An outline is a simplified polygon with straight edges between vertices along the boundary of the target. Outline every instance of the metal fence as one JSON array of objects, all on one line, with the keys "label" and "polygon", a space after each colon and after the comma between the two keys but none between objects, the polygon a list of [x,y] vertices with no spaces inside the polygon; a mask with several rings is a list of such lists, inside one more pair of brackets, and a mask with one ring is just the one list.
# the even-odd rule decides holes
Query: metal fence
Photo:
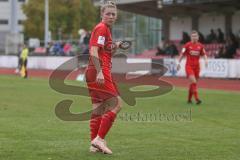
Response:
[{"label": "metal fence", "polygon": [[114,26],[113,29],[113,35],[114,39],[118,40],[129,40],[133,42],[133,45],[129,53],[135,54],[140,53],[144,51],[149,49],[154,48],[158,45],[161,39],[161,27],[162,23],[160,19],[153,18],[139,15],[132,13],[121,11],[119,11],[119,16],[118,20]]}]

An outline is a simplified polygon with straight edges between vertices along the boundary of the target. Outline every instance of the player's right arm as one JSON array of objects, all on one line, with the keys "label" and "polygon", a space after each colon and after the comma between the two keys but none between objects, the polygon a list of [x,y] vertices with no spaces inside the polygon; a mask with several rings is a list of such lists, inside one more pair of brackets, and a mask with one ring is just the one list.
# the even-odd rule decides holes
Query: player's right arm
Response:
[{"label": "player's right arm", "polygon": [[96,70],[97,70],[97,73],[96,82],[102,84],[104,83],[104,78],[100,63],[99,57],[98,54],[99,47],[97,46],[92,46],[90,49],[90,55],[93,57],[91,58]]},{"label": "player's right arm", "polygon": [[97,72],[96,82],[100,84],[103,84],[104,82],[104,78],[101,66],[101,61],[99,57],[99,50],[104,47],[106,38],[106,28],[103,27],[105,26],[101,26],[94,29],[93,36],[91,40],[92,40],[91,42],[90,55],[93,63]]},{"label": "player's right arm", "polygon": [[180,54],[179,58],[178,59],[177,66],[177,70],[180,70],[181,66],[182,65],[180,65],[182,60],[185,55],[187,50],[187,46],[185,45],[184,45]]}]

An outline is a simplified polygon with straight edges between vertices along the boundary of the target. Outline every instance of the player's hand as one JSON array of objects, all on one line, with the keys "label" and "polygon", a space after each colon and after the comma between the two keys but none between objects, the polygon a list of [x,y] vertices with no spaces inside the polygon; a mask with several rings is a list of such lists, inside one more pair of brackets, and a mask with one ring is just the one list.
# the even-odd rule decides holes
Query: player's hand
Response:
[{"label": "player's hand", "polygon": [[101,85],[104,84],[104,77],[102,71],[101,71],[97,74],[96,81],[97,83]]},{"label": "player's hand", "polygon": [[177,65],[177,70],[178,72],[181,68],[181,66],[179,62]]},{"label": "player's hand", "polygon": [[121,41],[119,45],[119,48],[123,50],[128,50],[131,46],[132,45],[131,41]]},{"label": "player's hand", "polygon": [[115,41],[116,48],[120,48],[120,46],[122,42],[123,41],[117,41],[116,43]]},{"label": "player's hand", "polygon": [[116,52],[119,47],[121,42],[116,42],[112,44],[111,53],[114,53],[112,54],[116,53]]}]

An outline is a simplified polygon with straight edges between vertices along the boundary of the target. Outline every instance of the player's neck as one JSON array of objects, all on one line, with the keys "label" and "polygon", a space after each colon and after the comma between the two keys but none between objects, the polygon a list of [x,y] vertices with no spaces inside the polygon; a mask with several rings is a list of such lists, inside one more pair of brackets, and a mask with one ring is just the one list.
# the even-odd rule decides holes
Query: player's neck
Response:
[{"label": "player's neck", "polygon": [[104,23],[107,27],[111,28],[112,27],[105,22],[103,20],[102,23]]},{"label": "player's neck", "polygon": [[194,44],[198,43],[198,41],[190,41]]}]

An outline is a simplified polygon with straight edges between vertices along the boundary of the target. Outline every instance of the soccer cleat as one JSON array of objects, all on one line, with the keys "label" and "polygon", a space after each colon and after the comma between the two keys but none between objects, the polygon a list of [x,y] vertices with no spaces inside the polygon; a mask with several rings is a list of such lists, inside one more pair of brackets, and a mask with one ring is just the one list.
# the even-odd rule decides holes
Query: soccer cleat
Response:
[{"label": "soccer cleat", "polygon": [[187,101],[188,104],[192,104],[192,101],[190,100]]},{"label": "soccer cleat", "polygon": [[201,100],[197,100],[196,103],[198,105],[199,105],[203,102]]},{"label": "soccer cleat", "polygon": [[15,73],[19,73],[20,72],[18,68],[15,70]]},{"label": "soccer cleat", "polygon": [[100,149],[98,150],[105,154],[112,154],[112,151],[107,147],[105,142],[104,139],[103,139],[98,136],[91,142],[92,146],[94,146],[96,148]]},{"label": "soccer cleat", "polygon": [[[90,152],[93,153],[101,152],[99,149],[92,145],[91,145],[89,149]],[[107,145],[106,141],[104,140],[105,147]]]},{"label": "soccer cleat", "polygon": [[102,152],[100,150],[92,145],[91,145],[89,149],[90,152],[93,153]]}]

